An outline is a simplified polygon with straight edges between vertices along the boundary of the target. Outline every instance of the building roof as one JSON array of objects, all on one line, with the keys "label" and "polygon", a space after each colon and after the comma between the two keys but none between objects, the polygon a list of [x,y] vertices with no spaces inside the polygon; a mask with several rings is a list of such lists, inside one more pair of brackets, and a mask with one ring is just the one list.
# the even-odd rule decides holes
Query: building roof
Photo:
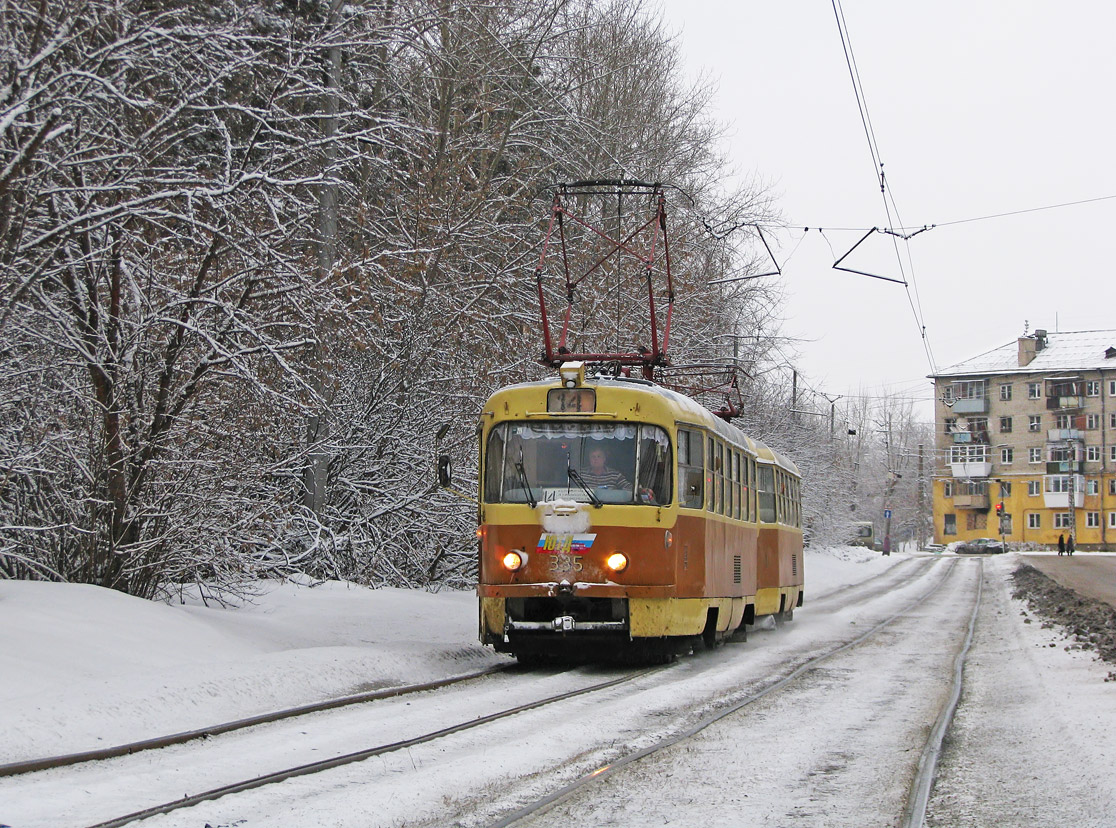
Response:
[{"label": "building roof", "polygon": [[1068,371],[1088,371],[1102,369],[1116,370],[1116,330],[1071,332],[1047,332],[1045,345],[1026,366],[1019,365],[1019,346],[1018,339],[929,375],[934,378],[995,374],[1051,374]]}]

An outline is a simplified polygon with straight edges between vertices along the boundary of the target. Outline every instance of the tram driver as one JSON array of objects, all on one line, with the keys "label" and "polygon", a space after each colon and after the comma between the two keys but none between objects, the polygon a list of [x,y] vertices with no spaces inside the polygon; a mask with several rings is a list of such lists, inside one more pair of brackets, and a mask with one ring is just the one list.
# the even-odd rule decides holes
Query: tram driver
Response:
[{"label": "tram driver", "polygon": [[596,446],[590,449],[588,456],[589,467],[580,472],[581,476],[587,485],[593,488],[604,487],[630,490],[631,484],[622,474],[609,466],[606,452],[603,447]]}]

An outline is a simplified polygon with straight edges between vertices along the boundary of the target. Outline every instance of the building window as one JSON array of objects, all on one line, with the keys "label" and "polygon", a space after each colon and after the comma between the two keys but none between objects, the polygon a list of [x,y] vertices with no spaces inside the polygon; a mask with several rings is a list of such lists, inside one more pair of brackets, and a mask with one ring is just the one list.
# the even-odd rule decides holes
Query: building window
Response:
[{"label": "building window", "polygon": [[1100,396],[1100,381],[1098,380],[1086,381],[1086,396],[1093,397]]},{"label": "building window", "polygon": [[1037,529],[1041,528],[1041,513],[1032,512],[1027,514],[1028,526],[1029,529]]},{"label": "building window", "polygon": [[1049,449],[1049,461],[1054,462],[1072,462],[1078,459],[1073,448],[1066,445],[1055,445]]},{"label": "building window", "polygon": [[944,419],[944,434],[953,434],[956,430],[956,424],[957,418],[949,417]]},{"label": "building window", "polygon": [[1074,490],[1073,481],[1073,475],[1047,475],[1045,478],[1045,489],[1047,493],[1069,493]]},{"label": "building window", "polygon": [[1042,451],[1041,447],[1031,447],[1029,450],[1029,463],[1042,463]]},{"label": "building window", "polygon": [[1086,446],[1086,460],[1090,462],[1099,462],[1101,458],[1100,446]]},{"label": "building window", "polygon": [[1055,418],[1055,428],[1060,429],[1069,429],[1073,428],[1073,416],[1069,414],[1058,414]]},{"label": "building window", "polygon": [[1047,380],[1047,396],[1051,398],[1064,397],[1079,397],[1083,396],[1084,390],[1084,382],[1076,379],[1053,378]]},{"label": "building window", "polygon": [[1009,464],[1013,463],[1013,448],[1001,448],[1001,455],[1000,459],[1002,464]]},{"label": "building window", "polygon": [[1038,399],[1042,397],[1041,382],[1032,382],[1028,384],[1028,399]]},{"label": "building window", "polygon": [[1100,519],[1099,512],[1086,512],[1086,528],[1099,528],[1100,524]]},{"label": "building window", "polygon": [[1110,447],[1110,459],[1114,462],[1116,462],[1116,445]]},{"label": "building window", "polygon": [[1086,414],[1086,430],[1097,430],[1100,426],[1100,414]]},{"label": "building window", "polygon": [[950,463],[954,464],[963,463],[982,463],[989,462],[989,446],[985,444],[958,444],[950,447]]},{"label": "building window", "polygon": [[1041,495],[1041,481],[1033,480],[1028,482],[1028,495],[1033,497]]},{"label": "building window", "polygon": [[1012,401],[1012,392],[1013,386],[1010,384],[1000,384],[1000,401]]},{"label": "building window", "polygon": [[1116,529],[1116,512],[1108,512],[1108,522],[1109,528]]},{"label": "building window", "polygon": [[956,514],[944,514],[944,535],[956,535],[957,531],[956,526]]},{"label": "building window", "polygon": [[1116,495],[1116,478],[1114,478],[1109,480],[1109,495]]},{"label": "building window", "polygon": [[1002,416],[1000,419],[1000,433],[1012,433],[1012,416]]},{"label": "building window", "polygon": [[1116,380],[1109,380],[1109,396],[1116,397]]},{"label": "building window", "polygon": [[1086,480],[1086,494],[1095,496],[1099,494],[1099,481],[1094,479]]},{"label": "building window", "polygon": [[1110,413],[1110,422],[1109,427],[1115,429],[1116,429],[1116,413]]},{"label": "building window", "polygon": [[967,381],[952,382],[952,396],[954,400],[965,399],[984,399],[987,395],[987,387],[986,380],[971,380]]},{"label": "building window", "polygon": [[1029,415],[1028,422],[1028,430],[1031,432],[1039,432],[1041,429],[1041,415]]},{"label": "building window", "polygon": [[1059,529],[1071,528],[1071,515],[1067,512],[1057,512],[1053,514],[1054,522],[1054,528]]},{"label": "building window", "polygon": [[944,497],[948,498],[952,498],[954,494],[954,489],[952,481],[946,481],[943,485],[943,493]]}]

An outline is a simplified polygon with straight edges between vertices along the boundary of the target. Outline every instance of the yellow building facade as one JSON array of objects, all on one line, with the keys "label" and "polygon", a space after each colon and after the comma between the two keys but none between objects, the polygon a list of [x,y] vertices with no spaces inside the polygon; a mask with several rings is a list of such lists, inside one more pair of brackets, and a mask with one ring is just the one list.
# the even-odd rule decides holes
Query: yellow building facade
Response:
[{"label": "yellow building facade", "polygon": [[1056,548],[1060,537],[1074,538],[1077,549],[1116,550],[1116,331],[1049,333],[1040,329],[1011,343],[960,363],[931,376],[935,384],[936,457],[933,474],[934,538],[940,543],[989,537]]}]

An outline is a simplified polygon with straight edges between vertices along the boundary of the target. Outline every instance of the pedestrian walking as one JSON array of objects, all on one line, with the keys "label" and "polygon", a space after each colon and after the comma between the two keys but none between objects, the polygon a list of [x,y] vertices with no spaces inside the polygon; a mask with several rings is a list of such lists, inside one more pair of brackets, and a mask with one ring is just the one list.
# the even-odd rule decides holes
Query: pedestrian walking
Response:
[{"label": "pedestrian walking", "polygon": [[1075,544],[1073,535],[1071,534],[1068,539],[1066,546],[1067,555],[1071,556],[1074,554],[1075,548]]},{"label": "pedestrian walking", "polygon": [[1066,550],[1066,543],[1065,539],[1064,534],[1060,534],[1058,540],[1058,555],[1061,556],[1065,554]]}]

